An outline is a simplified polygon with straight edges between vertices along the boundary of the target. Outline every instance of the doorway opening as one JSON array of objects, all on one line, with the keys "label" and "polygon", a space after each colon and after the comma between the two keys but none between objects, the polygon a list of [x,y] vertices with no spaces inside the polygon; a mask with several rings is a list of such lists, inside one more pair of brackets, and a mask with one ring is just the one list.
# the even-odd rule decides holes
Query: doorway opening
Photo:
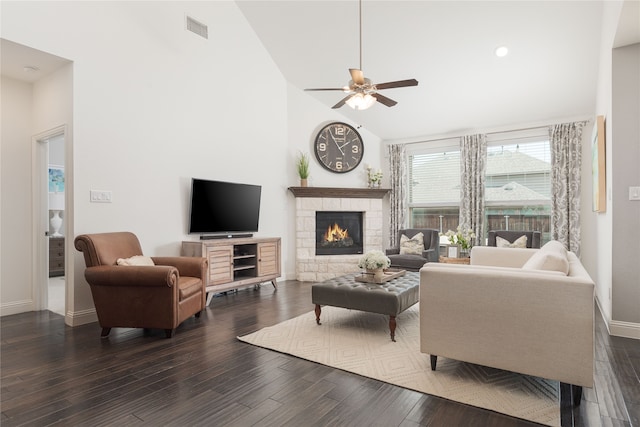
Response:
[{"label": "doorway opening", "polygon": [[65,213],[66,201],[65,182],[65,127],[61,126],[38,135],[34,138],[37,144],[36,157],[37,182],[38,188],[38,199],[34,205],[39,226],[37,231],[38,241],[37,245],[39,257],[36,267],[36,273],[39,295],[39,309],[48,310],[64,316],[66,308],[65,239],[66,234]]}]

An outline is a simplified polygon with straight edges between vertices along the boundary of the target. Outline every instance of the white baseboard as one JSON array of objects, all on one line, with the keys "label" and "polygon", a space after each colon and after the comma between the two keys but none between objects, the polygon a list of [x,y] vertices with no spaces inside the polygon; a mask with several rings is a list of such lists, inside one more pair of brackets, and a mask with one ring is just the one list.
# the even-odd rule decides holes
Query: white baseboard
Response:
[{"label": "white baseboard", "polygon": [[95,308],[85,310],[73,312],[70,311],[66,312],[65,319],[65,324],[72,327],[78,326],[99,321],[98,320],[97,315]]},{"label": "white baseboard", "polygon": [[609,325],[609,331],[611,335],[621,337],[636,339],[640,339],[640,324],[636,323],[625,322],[612,320]]},{"label": "white baseboard", "polygon": [[596,303],[601,314],[605,322],[609,335],[627,338],[640,339],[640,324],[636,323],[617,321],[613,320],[609,320],[606,315],[598,298],[596,296]]},{"label": "white baseboard", "polygon": [[34,305],[33,300],[23,300],[21,301],[14,301],[6,303],[0,305],[0,316],[4,316],[22,313],[27,312],[34,311]]}]

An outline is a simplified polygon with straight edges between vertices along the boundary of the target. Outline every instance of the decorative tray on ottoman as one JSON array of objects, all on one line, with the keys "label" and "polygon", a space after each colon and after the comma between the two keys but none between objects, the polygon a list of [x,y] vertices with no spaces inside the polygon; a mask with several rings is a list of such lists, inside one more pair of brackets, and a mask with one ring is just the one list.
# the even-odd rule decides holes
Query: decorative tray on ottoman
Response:
[{"label": "decorative tray on ottoman", "polygon": [[390,268],[383,271],[384,275],[380,280],[376,280],[373,273],[368,273],[364,272],[359,275],[356,275],[354,279],[358,282],[379,284],[387,282],[394,279],[405,275],[406,270],[402,270]]}]

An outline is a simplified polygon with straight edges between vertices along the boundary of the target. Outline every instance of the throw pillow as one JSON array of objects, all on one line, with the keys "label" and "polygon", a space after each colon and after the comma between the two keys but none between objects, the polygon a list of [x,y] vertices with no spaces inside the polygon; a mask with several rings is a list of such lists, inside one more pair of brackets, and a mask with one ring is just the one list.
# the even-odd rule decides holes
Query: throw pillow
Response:
[{"label": "throw pillow", "polygon": [[566,250],[560,242],[554,241],[550,241],[540,249],[536,251],[522,267],[522,269],[535,270],[543,270],[558,271],[566,275],[569,273],[569,265]]},{"label": "throw pillow", "polygon": [[496,236],[496,246],[498,247],[513,248],[526,248],[527,242],[527,237],[528,236],[524,235],[517,239],[512,243],[505,239],[498,236]]},{"label": "throw pillow", "polygon": [[151,266],[155,265],[153,261],[150,257],[138,255],[139,256],[134,256],[126,259],[120,258],[116,261],[118,265],[123,266]]},{"label": "throw pillow", "polygon": [[424,248],[424,236],[422,232],[420,232],[410,238],[403,234],[400,241],[400,254],[407,254],[422,255]]}]

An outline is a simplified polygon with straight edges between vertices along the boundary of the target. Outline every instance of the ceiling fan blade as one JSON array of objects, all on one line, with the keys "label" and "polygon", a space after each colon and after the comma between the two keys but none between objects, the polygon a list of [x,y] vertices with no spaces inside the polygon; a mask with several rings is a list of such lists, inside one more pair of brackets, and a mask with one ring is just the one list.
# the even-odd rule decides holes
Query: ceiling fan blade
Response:
[{"label": "ceiling fan blade", "polygon": [[419,82],[415,79],[409,79],[407,80],[396,81],[378,84],[374,84],[377,90],[393,88],[402,87],[413,86],[417,86]]},{"label": "ceiling fan blade", "polygon": [[304,91],[334,91],[338,90],[340,91],[344,91],[344,88],[306,88],[308,89],[304,89]]},{"label": "ceiling fan blade", "polygon": [[336,104],[332,107],[332,109],[336,109],[342,107],[346,102],[352,95],[349,95],[347,96],[341,100]]},{"label": "ceiling fan blade", "polygon": [[376,97],[377,101],[388,107],[396,106],[397,102],[389,98],[377,93],[373,93],[371,94],[375,99]]},{"label": "ceiling fan blade", "polygon": [[350,75],[351,73],[351,78],[354,83],[358,85],[363,85],[365,82],[364,76],[362,70],[358,69],[349,69]]}]

